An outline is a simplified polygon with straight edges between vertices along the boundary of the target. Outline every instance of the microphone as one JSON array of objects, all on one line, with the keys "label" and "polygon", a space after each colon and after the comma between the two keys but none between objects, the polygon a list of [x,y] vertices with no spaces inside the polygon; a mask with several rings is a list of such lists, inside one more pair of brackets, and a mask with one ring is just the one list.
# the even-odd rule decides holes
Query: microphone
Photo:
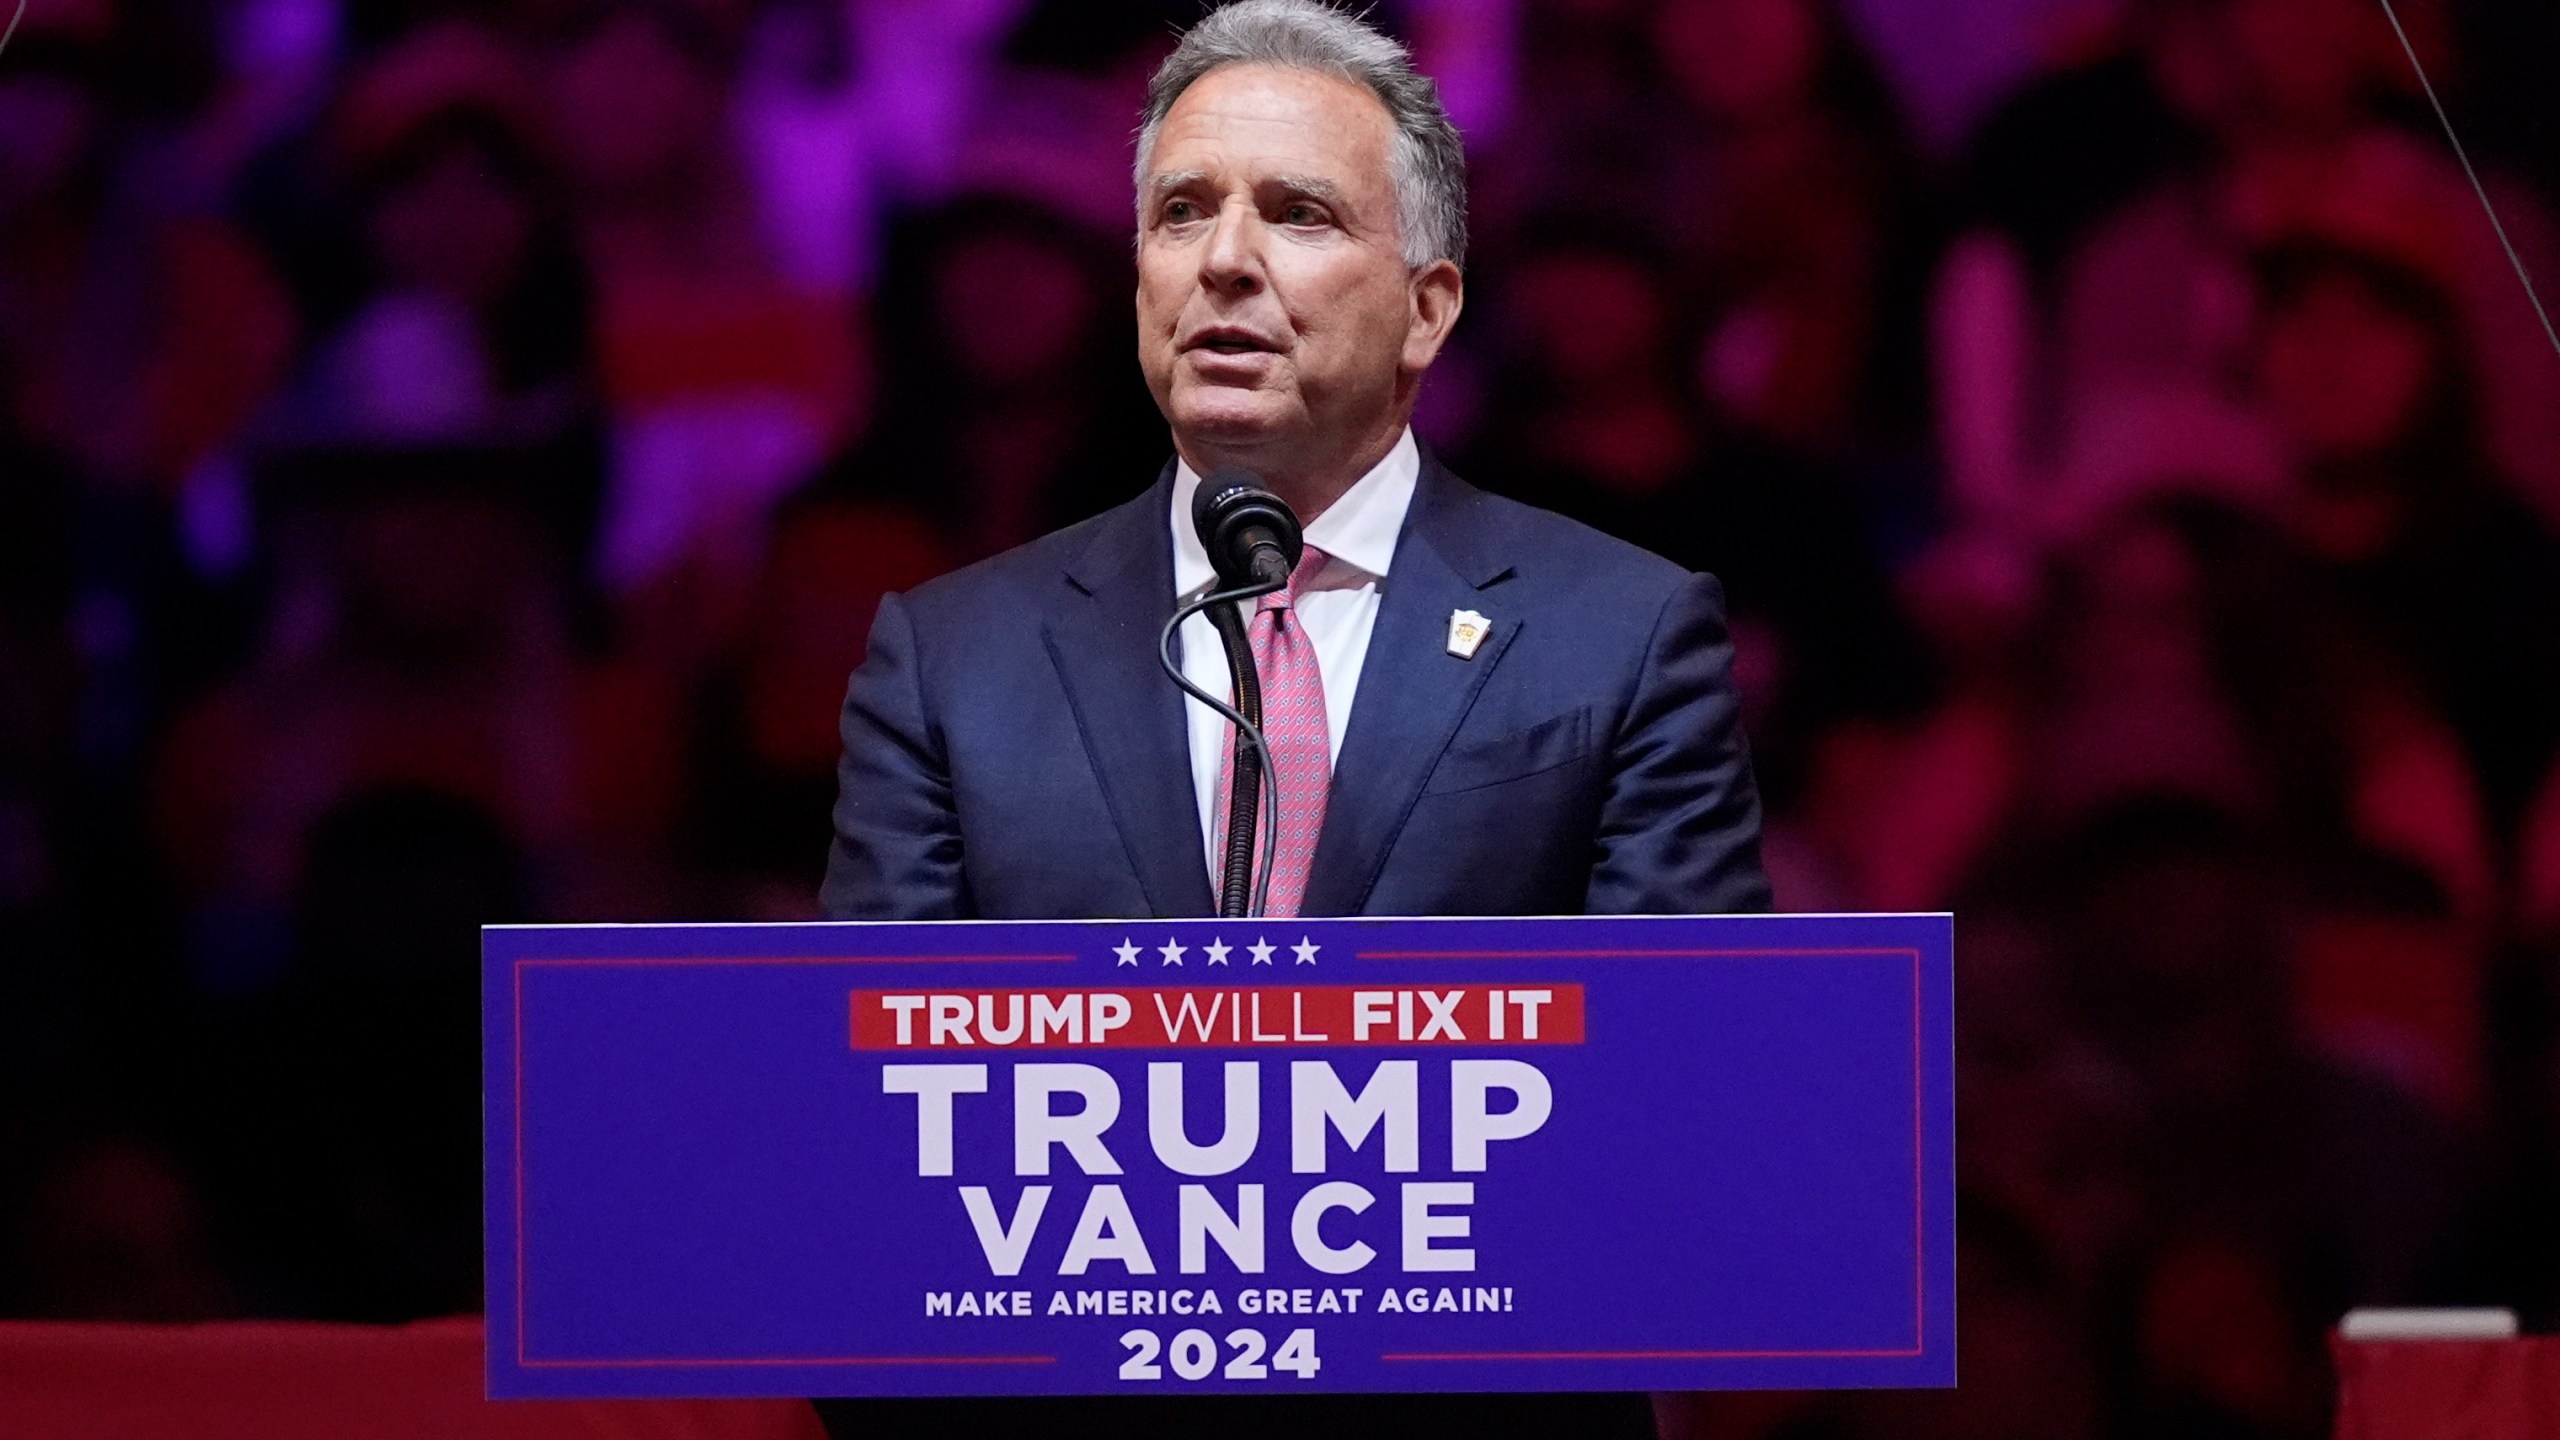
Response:
[{"label": "microphone", "polygon": [[[1225,465],[1201,480],[1192,503],[1194,526],[1219,579],[1211,591],[1174,613],[1159,639],[1159,660],[1176,685],[1235,725],[1220,890],[1220,915],[1238,919],[1265,909],[1276,845],[1263,845],[1260,884],[1255,883],[1254,860],[1257,836],[1277,836],[1280,794],[1260,725],[1262,717],[1259,677],[1243,620],[1233,602],[1284,588],[1304,549],[1301,525],[1291,508],[1245,468]],[[1185,617],[1205,610],[1219,638],[1233,684],[1232,705],[1193,685],[1173,658],[1174,637]]]},{"label": "microphone", "polygon": [[1240,466],[1223,466],[1202,479],[1192,505],[1195,529],[1224,588],[1254,585],[1274,590],[1286,584],[1303,551],[1302,525],[1287,503],[1263,486],[1258,476]]}]

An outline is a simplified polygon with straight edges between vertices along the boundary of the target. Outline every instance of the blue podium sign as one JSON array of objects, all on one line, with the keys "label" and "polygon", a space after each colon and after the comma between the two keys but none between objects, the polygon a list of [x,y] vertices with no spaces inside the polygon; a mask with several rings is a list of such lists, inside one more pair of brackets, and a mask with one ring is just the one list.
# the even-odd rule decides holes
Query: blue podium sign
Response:
[{"label": "blue podium sign", "polygon": [[1530,1391],[1952,1385],[1955,1376],[1950,919],[1892,916],[495,927],[484,933],[488,1385],[500,1397]]}]

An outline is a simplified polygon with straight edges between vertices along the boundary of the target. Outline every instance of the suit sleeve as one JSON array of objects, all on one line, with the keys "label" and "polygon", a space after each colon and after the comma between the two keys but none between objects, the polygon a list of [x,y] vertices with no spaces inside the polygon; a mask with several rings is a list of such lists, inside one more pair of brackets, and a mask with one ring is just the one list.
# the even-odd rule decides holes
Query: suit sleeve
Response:
[{"label": "suit sleeve", "polygon": [[820,897],[822,911],[832,919],[933,920],[963,918],[969,913],[962,864],[963,849],[947,755],[925,699],[914,626],[900,595],[884,597],[874,621],[865,659],[852,676],[841,716],[842,751],[832,846]]},{"label": "suit sleeve", "polygon": [[1741,723],[1721,586],[1711,575],[1693,575],[1673,593],[1657,620],[1613,747],[1597,833],[1597,853],[1584,908],[1592,914],[1700,914],[1768,911],[1773,901],[1760,856],[1761,808]]}]

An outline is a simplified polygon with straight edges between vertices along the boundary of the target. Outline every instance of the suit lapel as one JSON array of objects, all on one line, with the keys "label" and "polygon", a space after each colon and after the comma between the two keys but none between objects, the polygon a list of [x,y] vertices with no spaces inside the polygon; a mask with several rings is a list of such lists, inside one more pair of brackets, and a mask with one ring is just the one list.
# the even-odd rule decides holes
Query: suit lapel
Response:
[{"label": "suit lapel", "polygon": [[1156,916],[1207,916],[1214,908],[1190,766],[1181,695],[1158,665],[1157,647],[1162,626],[1172,613],[1172,558],[1168,524],[1171,466],[1147,494],[1106,514],[1090,544],[1069,564],[1065,582],[1072,590],[1044,622],[1044,636],[1130,863]]},{"label": "suit lapel", "polygon": [[1495,614],[1492,629],[1470,660],[1446,653],[1450,613],[1482,605],[1481,590],[1510,571],[1489,546],[1489,521],[1478,513],[1483,495],[1448,473],[1426,452],[1419,484],[1384,589],[1336,771],[1302,909],[1317,916],[1358,914],[1431,769],[1518,632],[1519,617]]}]

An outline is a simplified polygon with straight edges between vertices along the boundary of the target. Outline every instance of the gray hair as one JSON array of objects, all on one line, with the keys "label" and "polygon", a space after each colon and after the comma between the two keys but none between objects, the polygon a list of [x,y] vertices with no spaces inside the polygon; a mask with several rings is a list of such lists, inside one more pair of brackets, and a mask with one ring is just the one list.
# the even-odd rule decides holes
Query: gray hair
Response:
[{"label": "gray hair", "polygon": [[1407,49],[1358,18],[1313,0],[1238,0],[1213,11],[1192,27],[1153,76],[1137,144],[1136,178],[1143,207],[1146,178],[1161,123],[1181,94],[1210,71],[1227,65],[1260,64],[1330,75],[1367,88],[1386,108],[1394,128],[1389,163],[1404,258],[1415,270],[1443,257],[1463,267],[1466,241],[1466,170],[1461,136],[1441,106],[1435,81],[1413,70]]}]

